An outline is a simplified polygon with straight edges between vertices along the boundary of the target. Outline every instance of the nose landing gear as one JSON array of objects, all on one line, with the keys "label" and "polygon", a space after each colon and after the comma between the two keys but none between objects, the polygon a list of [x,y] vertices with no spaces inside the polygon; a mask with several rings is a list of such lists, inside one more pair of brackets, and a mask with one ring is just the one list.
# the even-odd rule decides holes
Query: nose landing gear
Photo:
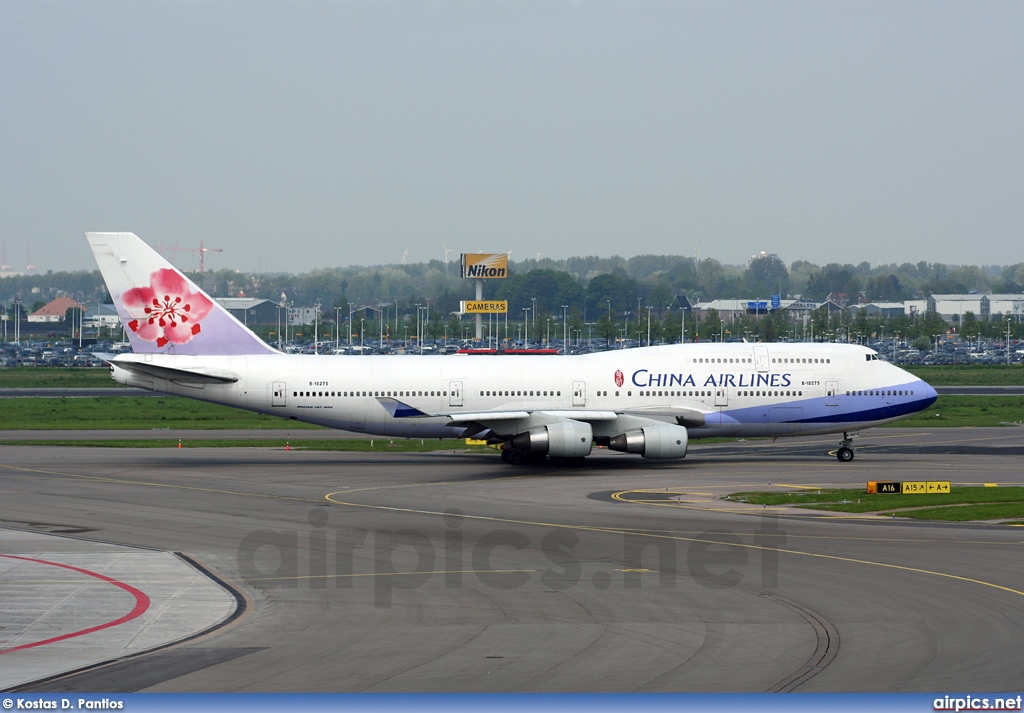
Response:
[{"label": "nose landing gear", "polygon": [[852,438],[848,433],[844,433],[844,439],[840,442],[840,446],[836,453],[837,459],[841,462],[851,462],[854,458],[854,450],[851,448],[852,444]]}]

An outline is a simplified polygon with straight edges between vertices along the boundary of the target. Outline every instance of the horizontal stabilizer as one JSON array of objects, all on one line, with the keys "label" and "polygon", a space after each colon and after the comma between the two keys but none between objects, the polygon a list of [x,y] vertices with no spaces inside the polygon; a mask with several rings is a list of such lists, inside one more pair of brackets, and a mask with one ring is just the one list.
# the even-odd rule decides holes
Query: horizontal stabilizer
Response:
[{"label": "horizontal stabilizer", "polygon": [[141,374],[177,383],[233,383],[239,381],[239,376],[230,372],[205,368],[194,370],[182,369],[132,361],[110,361],[111,365],[137,374]]}]

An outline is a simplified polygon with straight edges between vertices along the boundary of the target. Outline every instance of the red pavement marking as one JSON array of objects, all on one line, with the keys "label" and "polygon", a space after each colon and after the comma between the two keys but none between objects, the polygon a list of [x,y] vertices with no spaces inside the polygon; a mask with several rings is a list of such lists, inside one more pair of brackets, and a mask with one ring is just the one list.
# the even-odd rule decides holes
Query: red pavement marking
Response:
[{"label": "red pavement marking", "polygon": [[1,557],[44,564],[67,569],[87,575],[113,585],[131,594],[135,599],[135,606],[129,613],[117,619],[92,627],[40,641],[6,649],[0,650],[0,655],[45,645],[95,632],[122,624],[137,618],[150,607],[150,598],[140,590],[127,584],[101,574],[77,567],[65,564],[37,559],[5,554],[0,554]]}]

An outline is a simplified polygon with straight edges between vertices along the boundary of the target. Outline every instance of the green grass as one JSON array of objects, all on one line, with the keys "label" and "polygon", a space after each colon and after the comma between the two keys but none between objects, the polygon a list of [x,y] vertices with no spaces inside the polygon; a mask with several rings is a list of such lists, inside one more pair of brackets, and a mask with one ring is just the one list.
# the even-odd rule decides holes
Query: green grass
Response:
[{"label": "green grass", "polygon": [[0,430],[52,430],[125,429],[148,430],[156,428],[195,429],[313,429],[321,427],[281,418],[253,413],[234,408],[173,396],[160,397],[91,397],[69,398],[7,398],[0,400]]},{"label": "green grass", "polygon": [[1000,426],[1024,421],[1024,396],[968,396],[940,395],[935,403],[927,409],[897,422],[890,426],[931,428],[938,427],[969,427]]},{"label": "green grass", "polygon": [[[867,494],[864,489],[837,489],[803,490],[795,492],[739,492],[726,497],[730,500],[742,500],[755,505],[791,505],[811,509],[854,513],[891,512],[900,517],[912,517],[924,519],[957,520],[1024,519],[1024,487],[1003,487],[993,488],[970,486],[954,486],[949,494],[894,495],[884,494]],[[918,510],[907,510],[910,508],[925,508]]]},{"label": "green grass", "polygon": [[1024,386],[1024,365],[1002,365],[980,364],[976,365],[901,366],[907,371],[924,380],[933,386]]},{"label": "green grass", "polygon": [[0,388],[100,388],[121,386],[111,379],[109,368],[105,367],[86,368],[36,367],[13,367],[9,368],[0,368]]},{"label": "green grass", "polygon": [[[486,446],[468,445],[461,439],[398,439],[382,437],[371,439],[347,439],[319,440],[287,439],[280,437],[272,439],[182,439],[182,448],[283,448],[288,444],[292,450],[370,452],[419,452],[454,451],[492,453],[497,451]],[[58,440],[41,442],[33,440],[4,441],[2,445],[63,446],[125,448],[178,448],[178,439],[155,439],[113,440]]]},{"label": "green grass", "polygon": [[1013,520],[1024,516],[1024,503],[999,503],[940,508],[929,508],[902,513],[897,511],[895,514],[900,517],[931,520],[954,521],[999,520]]}]

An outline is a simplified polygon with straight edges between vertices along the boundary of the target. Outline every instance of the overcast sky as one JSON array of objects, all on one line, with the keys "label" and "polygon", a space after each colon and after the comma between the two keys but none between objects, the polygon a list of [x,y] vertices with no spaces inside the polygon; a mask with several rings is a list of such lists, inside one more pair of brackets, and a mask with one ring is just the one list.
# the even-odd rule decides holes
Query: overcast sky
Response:
[{"label": "overcast sky", "polygon": [[[497,1],[7,0],[0,3],[0,241],[16,269],[30,257],[41,269],[94,269],[83,234],[92,230],[132,230],[152,244],[224,248],[207,266],[299,272],[323,266],[388,263],[444,258],[444,251],[512,252],[512,258],[694,253],[738,265],[760,250],[814,262],[934,262],[1004,265],[1024,260],[1024,2],[927,2]],[[194,268],[195,256],[179,251],[172,261]]]}]

